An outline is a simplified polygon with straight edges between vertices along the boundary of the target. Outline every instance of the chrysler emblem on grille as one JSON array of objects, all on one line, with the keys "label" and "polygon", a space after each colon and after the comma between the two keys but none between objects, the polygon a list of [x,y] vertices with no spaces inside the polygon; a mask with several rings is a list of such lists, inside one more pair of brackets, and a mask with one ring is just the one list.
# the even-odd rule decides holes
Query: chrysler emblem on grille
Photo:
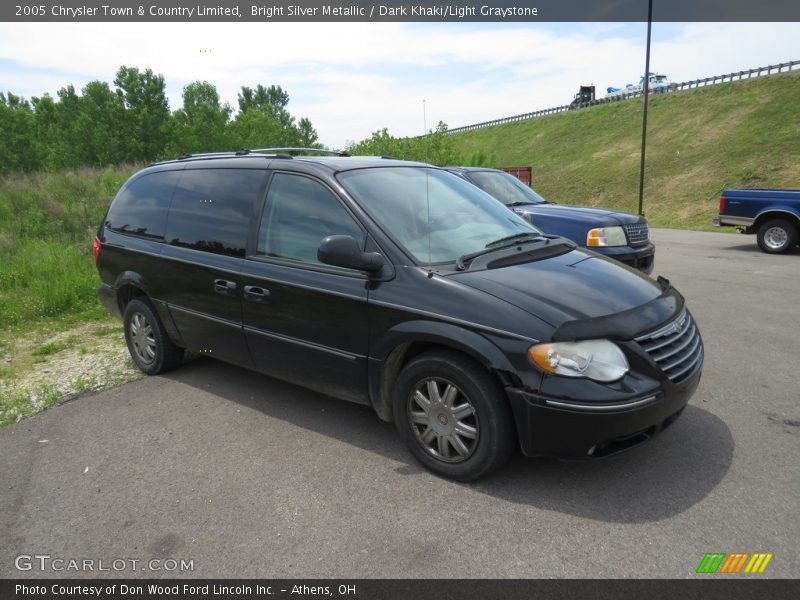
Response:
[{"label": "chrysler emblem on grille", "polygon": [[686,319],[686,315],[685,314],[680,317],[671,323],[664,332],[664,335],[670,335],[675,334],[679,332],[683,329]]}]

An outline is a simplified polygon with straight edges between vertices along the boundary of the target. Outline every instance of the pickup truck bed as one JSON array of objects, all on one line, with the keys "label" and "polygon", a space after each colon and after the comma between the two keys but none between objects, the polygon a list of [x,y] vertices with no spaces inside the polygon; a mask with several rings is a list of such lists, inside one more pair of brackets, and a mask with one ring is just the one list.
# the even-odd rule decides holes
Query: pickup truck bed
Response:
[{"label": "pickup truck bed", "polygon": [[745,234],[756,234],[758,244],[762,251],[775,254],[788,252],[794,249],[800,240],[800,190],[790,189],[727,189],[722,192],[719,205],[719,217],[714,221],[717,226],[736,226]]}]

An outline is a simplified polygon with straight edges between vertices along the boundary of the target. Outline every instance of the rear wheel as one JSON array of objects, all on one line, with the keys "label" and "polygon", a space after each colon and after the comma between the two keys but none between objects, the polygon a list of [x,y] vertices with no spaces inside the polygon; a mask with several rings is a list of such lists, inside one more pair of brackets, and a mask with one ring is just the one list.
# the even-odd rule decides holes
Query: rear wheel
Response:
[{"label": "rear wheel", "polygon": [[773,219],[766,222],[758,229],[757,236],[757,242],[762,251],[769,253],[776,254],[788,252],[798,244],[798,231],[796,225],[788,220],[784,219]]},{"label": "rear wheel", "polygon": [[499,385],[481,365],[458,353],[449,351],[433,351],[417,357],[403,369],[396,382],[393,401],[395,423],[401,438],[415,457],[428,469],[442,476],[459,481],[473,480],[485,475],[502,465],[509,457],[516,442],[515,428],[507,402]]},{"label": "rear wheel", "polygon": [[154,375],[165,372],[179,366],[183,358],[184,351],[172,343],[152,305],[149,301],[143,298],[135,298],[128,303],[124,312],[123,319],[126,342],[133,361],[140,370],[149,375]]}]

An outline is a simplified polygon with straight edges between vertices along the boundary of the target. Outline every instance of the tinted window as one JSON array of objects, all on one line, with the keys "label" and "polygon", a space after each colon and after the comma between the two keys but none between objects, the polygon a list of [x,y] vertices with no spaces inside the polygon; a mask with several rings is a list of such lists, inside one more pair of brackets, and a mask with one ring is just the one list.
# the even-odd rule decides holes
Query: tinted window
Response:
[{"label": "tinted window", "polygon": [[253,213],[253,206],[260,194],[266,179],[266,171],[242,169],[204,169],[200,170],[185,170],[175,190],[169,213],[166,240],[173,245],[233,256],[244,256],[249,227]]},{"label": "tinted window", "polygon": [[175,185],[180,175],[180,171],[163,171],[145,175],[133,180],[121,190],[110,207],[105,223],[106,227],[117,232],[132,234],[155,239],[163,239],[168,208]]},{"label": "tinted window", "polygon": [[363,232],[333,194],[320,183],[305,177],[279,173],[272,178],[258,237],[258,254],[318,264],[317,250],[322,239],[330,235],[352,235],[363,248],[365,236]]}]

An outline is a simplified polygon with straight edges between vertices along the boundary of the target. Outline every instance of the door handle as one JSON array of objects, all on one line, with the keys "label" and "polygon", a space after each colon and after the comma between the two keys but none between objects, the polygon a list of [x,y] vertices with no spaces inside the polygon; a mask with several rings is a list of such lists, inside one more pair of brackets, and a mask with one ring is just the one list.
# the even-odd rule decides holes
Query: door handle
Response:
[{"label": "door handle", "polygon": [[230,295],[235,291],[237,286],[235,282],[229,281],[222,279],[214,279],[214,292],[225,295]]},{"label": "door handle", "polygon": [[270,291],[257,286],[246,285],[244,288],[244,295],[245,299],[255,302],[266,302],[270,295]]}]

